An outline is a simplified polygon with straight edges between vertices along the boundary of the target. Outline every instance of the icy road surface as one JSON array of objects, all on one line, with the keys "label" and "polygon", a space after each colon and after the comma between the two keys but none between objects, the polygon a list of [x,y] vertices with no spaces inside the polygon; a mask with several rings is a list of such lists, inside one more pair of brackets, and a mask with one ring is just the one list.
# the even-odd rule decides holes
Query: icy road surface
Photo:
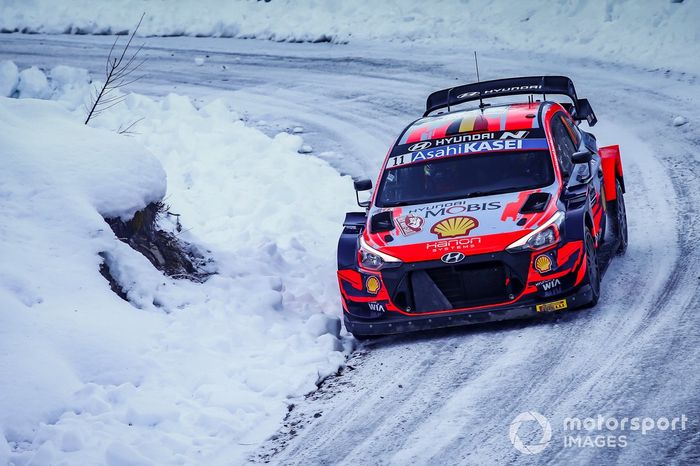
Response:
[{"label": "icy road surface", "polygon": [[[514,322],[433,332],[418,336],[388,337],[360,347],[340,376],[331,379],[306,400],[297,400],[277,438],[264,442],[252,460],[286,464],[423,464],[550,463],[691,464],[700,462],[700,291],[699,214],[700,204],[700,94],[696,77],[670,70],[637,69],[613,64],[538,55],[481,50],[480,62],[482,79],[534,74],[567,74],[574,80],[579,96],[589,98],[601,123],[594,129],[601,145],[620,143],[626,175],[630,246],[626,256],[613,262],[604,279],[601,302],[594,308],[529,322]],[[474,79],[470,49],[366,45],[290,44],[220,39],[147,39],[147,76],[130,89],[159,96],[171,91],[201,98],[222,97],[247,114],[252,123],[272,131],[302,125],[315,155],[330,161],[340,172],[374,178],[389,145],[405,124],[422,114],[425,97],[433,90]],[[98,76],[111,39],[104,37],[21,36],[0,35],[0,59],[13,59],[20,67],[64,64],[86,68]],[[564,431],[565,417],[596,418],[599,414],[606,417],[688,418],[683,429],[621,430]],[[551,440],[541,453],[527,456],[514,448],[508,434],[514,417],[529,410],[543,414],[551,425]],[[533,421],[522,425],[518,433],[525,444],[538,442],[544,433]],[[568,437],[615,437],[603,447],[566,444]],[[690,121],[675,127],[672,120],[679,115]]]}]

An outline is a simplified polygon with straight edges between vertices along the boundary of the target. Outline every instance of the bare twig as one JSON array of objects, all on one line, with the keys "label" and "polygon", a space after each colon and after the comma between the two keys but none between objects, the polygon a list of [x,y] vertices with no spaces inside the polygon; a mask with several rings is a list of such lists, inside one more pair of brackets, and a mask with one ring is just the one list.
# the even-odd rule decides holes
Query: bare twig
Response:
[{"label": "bare twig", "polygon": [[125,127],[120,126],[117,130],[118,134],[123,134],[127,135],[136,134],[132,129],[134,126],[144,119],[143,117],[132,122]]},{"label": "bare twig", "polygon": [[[127,57],[132,42],[145,16],[144,12],[130,35],[128,40],[120,53],[115,51],[119,36],[116,37],[110,49],[105,65],[105,82],[99,90],[95,85],[94,91],[91,95],[90,108],[86,109],[87,113],[85,124],[87,125],[90,120],[98,116],[104,111],[115,106],[124,101],[126,97],[122,95],[117,95],[109,96],[109,94],[115,90],[122,88],[142,78],[143,76],[134,77],[130,75],[141,67],[146,60],[145,58],[138,60],[136,58],[143,48],[144,44],[138,47],[134,53]],[[136,120],[123,131],[118,131],[121,133],[128,132],[129,129],[140,120]]]}]

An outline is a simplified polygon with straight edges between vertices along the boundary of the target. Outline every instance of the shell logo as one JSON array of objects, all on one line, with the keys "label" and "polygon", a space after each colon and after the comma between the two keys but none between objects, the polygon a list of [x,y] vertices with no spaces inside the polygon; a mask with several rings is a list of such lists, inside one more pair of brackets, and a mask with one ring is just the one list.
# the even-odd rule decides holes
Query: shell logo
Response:
[{"label": "shell logo", "polygon": [[541,254],[543,255],[538,256],[535,260],[534,266],[537,271],[541,273],[549,272],[552,267],[552,261],[550,257],[545,254]]},{"label": "shell logo", "polygon": [[435,234],[441,239],[468,235],[470,231],[479,226],[478,221],[474,218],[466,216],[456,216],[444,219],[434,224],[430,231]]},{"label": "shell logo", "polygon": [[376,276],[370,276],[366,281],[365,286],[368,293],[373,294],[377,294],[381,287],[381,284],[379,280]]}]

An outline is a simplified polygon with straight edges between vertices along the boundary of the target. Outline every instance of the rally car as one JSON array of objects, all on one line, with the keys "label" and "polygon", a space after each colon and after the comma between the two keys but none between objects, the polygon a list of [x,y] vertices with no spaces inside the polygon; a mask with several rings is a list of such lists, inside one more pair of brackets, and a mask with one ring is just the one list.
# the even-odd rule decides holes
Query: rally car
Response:
[{"label": "rally car", "polygon": [[562,76],[533,76],[487,81],[436,91],[428,97],[425,115],[406,127],[387,154],[374,193],[362,202],[360,192],[372,190],[371,180],[355,180],[357,202],[365,211],[347,213],[338,247],[338,275],[345,325],[357,338],[508,319],[595,305],[599,298],[601,277],[614,254],[624,254],[628,240],[624,198],[625,186],[619,146],[597,147],[596,137],[580,128],[583,121],[592,127],[598,121],[587,99],[578,99],[572,80]]}]

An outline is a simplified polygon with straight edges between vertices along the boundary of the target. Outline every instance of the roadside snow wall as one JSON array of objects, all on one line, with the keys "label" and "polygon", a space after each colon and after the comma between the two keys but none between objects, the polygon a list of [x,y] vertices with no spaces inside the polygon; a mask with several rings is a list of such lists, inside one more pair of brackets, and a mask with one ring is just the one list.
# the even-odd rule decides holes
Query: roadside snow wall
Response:
[{"label": "roadside snow wall", "polygon": [[[283,133],[273,138],[247,126],[219,100],[197,109],[187,97],[171,95],[159,100],[133,94],[93,123],[113,130],[84,126],[81,104],[89,88],[87,72],[66,67],[26,72],[0,62],[8,90],[20,99],[0,97],[0,381],[0,464],[214,465],[244,463],[247,452],[274,432],[286,414],[289,400],[315,390],[317,382],[343,365],[346,341],[341,339],[334,252],[342,218],[352,199],[352,182],[318,159],[296,153],[302,138]],[[129,219],[137,211],[164,198],[181,217],[184,239],[209,251],[217,273],[203,283],[173,279],[157,271],[145,257],[117,238],[102,217]],[[103,259],[129,299],[129,304],[114,294],[99,272]],[[140,117],[135,136],[117,135],[113,129]],[[56,102],[22,97],[51,96]]]},{"label": "roadside snow wall", "polygon": [[667,0],[534,0],[524,1],[502,0],[437,0],[428,3],[416,0],[391,0],[379,2],[366,0],[345,1],[297,0],[247,1],[202,0],[197,2],[185,1],[128,0],[96,2],[85,0],[4,0],[0,5],[0,31],[13,31],[51,33],[108,34],[123,33],[133,28],[141,11],[148,13],[139,32],[144,35],[180,35],[269,39],[277,41],[321,41],[342,42],[360,40],[435,42],[437,48],[442,40],[464,44],[466,57],[473,50],[485,51],[491,48],[537,51],[636,64],[648,68],[668,67],[680,70],[700,71],[700,61],[687,58],[700,56],[700,2],[689,0],[678,2]]}]

